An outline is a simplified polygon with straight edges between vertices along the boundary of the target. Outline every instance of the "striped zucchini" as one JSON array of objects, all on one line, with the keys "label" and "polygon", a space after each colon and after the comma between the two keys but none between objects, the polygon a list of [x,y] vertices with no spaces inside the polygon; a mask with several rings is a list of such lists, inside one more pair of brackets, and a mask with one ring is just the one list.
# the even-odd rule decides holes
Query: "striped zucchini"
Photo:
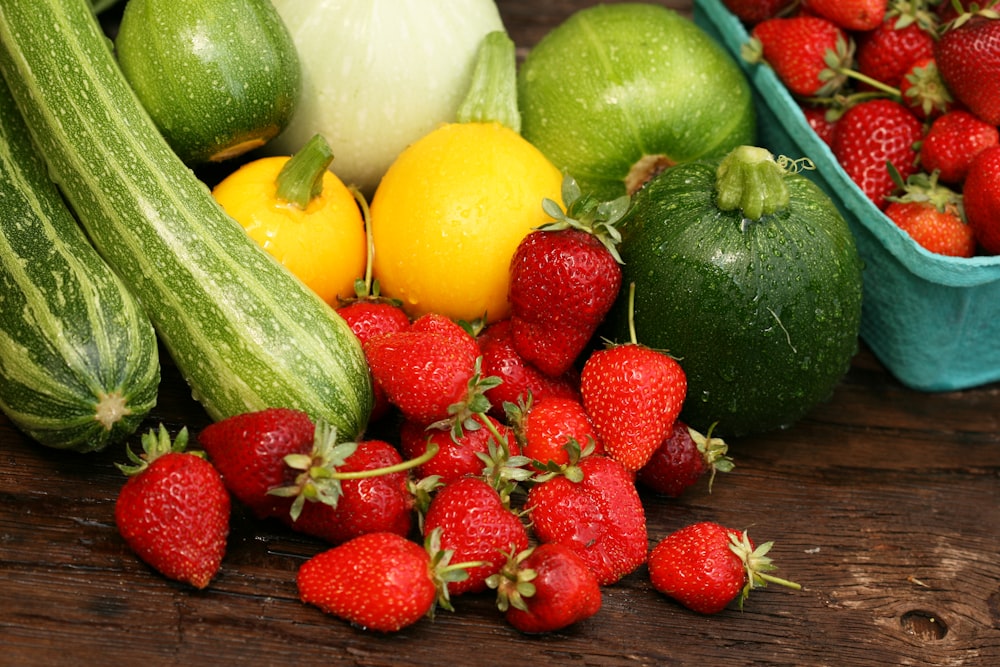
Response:
[{"label": "striped zucchini", "polygon": [[95,452],[132,434],[156,402],[160,371],[156,337],[147,315],[90,244],[46,172],[6,85],[0,80],[0,407],[14,424],[39,443],[56,448]]},{"label": "striped zucchini", "polygon": [[356,438],[364,431],[372,404],[372,382],[360,344],[342,317],[258,246],[215,201],[209,190],[168,146],[122,76],[107,41],[85,0],[0,0],[0,68],[54,177],[98,250],[145,307],[161,340],[209,416],[214,420],[271,406],[295,407],[334,425],[342,438]]}]

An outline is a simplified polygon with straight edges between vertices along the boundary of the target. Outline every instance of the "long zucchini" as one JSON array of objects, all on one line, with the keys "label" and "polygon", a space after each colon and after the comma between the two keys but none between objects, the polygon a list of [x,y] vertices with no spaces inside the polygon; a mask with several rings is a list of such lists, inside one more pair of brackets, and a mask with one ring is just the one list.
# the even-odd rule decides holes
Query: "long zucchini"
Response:
[{"label": "long zucchini", "polygon": [[14,424],[39,443],[61,449],[95,452],[132,434],[156,402],[160,371],[156,337],[147,315],[90,244],[48,176],[6,85],[0,80],[0,408]]},{"label": "long zucchini", "polygon": [[107,41],[85,0],[0,0],[0,68],[56,181],[62,189],[98,251],[144,305],[161,340],[209,416],[216,419],[276,405],[301,409],[336,426],[342,437],[356,438],[365,428],[372,400],[371,380],[361,347],[348,326],[332,309],[250,239],[238,223],[224,213],[207,188],[171,150],[123,78]]}]

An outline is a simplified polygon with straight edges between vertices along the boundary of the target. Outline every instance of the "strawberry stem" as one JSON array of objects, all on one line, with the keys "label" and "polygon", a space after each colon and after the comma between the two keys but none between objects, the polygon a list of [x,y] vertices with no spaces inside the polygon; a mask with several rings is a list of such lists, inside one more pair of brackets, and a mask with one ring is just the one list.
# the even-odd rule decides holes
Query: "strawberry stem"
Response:
[{"label": "strawberry stem", "polygon": [[439,450],[439,445],[431,440],[424,452],[419,456],[406,460],[394,465],[358,471],[352,471],[344,472],[334,470],[330,476],[331,479],[350,480],[363,479],[400,472],[412,469],[425,463],[435,456]]}]

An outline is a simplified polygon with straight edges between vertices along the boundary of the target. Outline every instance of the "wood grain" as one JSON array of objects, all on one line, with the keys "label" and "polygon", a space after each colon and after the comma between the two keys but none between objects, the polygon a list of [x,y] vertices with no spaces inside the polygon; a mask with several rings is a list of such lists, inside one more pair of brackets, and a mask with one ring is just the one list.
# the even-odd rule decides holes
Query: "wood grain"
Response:
[{"label": "wood grain", "polygon": [[[748,530],[757,541],[772,540],[780,575],[803,584],[801,592],[772,587],[754,592],[745,607],[707,618],[687,611],[652,590],[645,567],[606,589],[599,614],[562,632],[540,637],[524,636],[503,623],[488,595],[459,596],[454,613],[443,611],[393,636],[382,636],[356,629],[297,601],[294,577],[298,565],[325,545],[236,512],[222,572],[207,590],[198,592],[166,580],[137,560],[119,538],[113,523],[113,501],[124,479],[113,464],[125,460],[121,446],[87,456],[44,449],[28,440],[0,416],[0,665],[188,665],[242,663],[261,665],[498,665],[544,660],[557,665],[998,665],[1000,654],[1000,385],[937,395],[906,390],[863,348],[831,399],[788,430],[730,442],[737,470],[718,478],[711,495],[703,485],[674,501],[644,492],[651,544],[678,527],[705,518]],[[528,46],[575,9],[594,2],[505,2],[499,4],[515,41]],[[185,425],[195,432],[209,421],[168,361],[158,406],[146,427],[162,422],[174,431]],[[689,2],[662,3],[689,12]]]}]

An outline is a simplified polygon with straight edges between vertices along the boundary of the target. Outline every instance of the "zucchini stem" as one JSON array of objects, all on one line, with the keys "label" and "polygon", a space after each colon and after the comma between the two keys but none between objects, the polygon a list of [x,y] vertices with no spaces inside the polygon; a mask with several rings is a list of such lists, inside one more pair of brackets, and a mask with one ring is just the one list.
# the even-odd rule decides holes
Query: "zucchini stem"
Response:
[{"label": "zucchini stem", "polygon": [[496,122],[520,133],[521,119],[517,101],[516,64],[515,47],[513,42],[505,32],[499,30],[488,33],[484,38],[479,48],[469,90],[456,114],[457,123],[481,123]]},{"label": "zucchini stem", "polygon": [[323,177],[334,157],[330,146],[320,134],[316,134],[283,166],[276,179],[277,188],[276,195],[279,199],[290,202],[302,209],[306,208],[311,201],[322,193],[323,185]]},{"label": "zucchini stem", "polygon": [[741,209],[745,218],[754,221],[784,208],[789,204],[790,196],[785,180],[785,171],[778,163],[770,152],[763,148],[743,145],[736,148],[724,158],[717,169],[716,178],[717,205],[720,210],[727,211]]}]

